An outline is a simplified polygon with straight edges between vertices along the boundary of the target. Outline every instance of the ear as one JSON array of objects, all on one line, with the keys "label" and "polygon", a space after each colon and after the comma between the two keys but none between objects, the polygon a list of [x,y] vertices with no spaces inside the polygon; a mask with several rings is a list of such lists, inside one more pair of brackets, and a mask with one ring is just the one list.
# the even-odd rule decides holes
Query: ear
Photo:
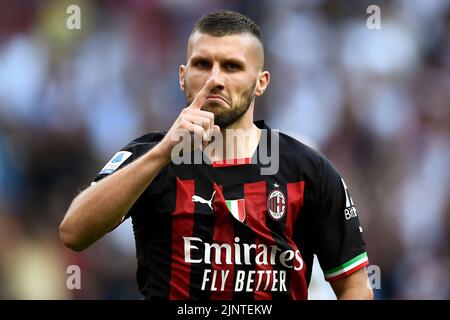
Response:
[{"label": "ear", "polygon": [[270,73],[267,71],[260,71],[258,77],[257,82],[255,90],[255,94],[256,96],[260,96],[263,94],[267,87],[270,81]]},{"label": "ear", "polygon": [[184,87],[185,79],[185,74],[186,66],[184,65],[180,65],[179,70],[179,84],[180,88],[184,93],[185,89],[185,85]]}]

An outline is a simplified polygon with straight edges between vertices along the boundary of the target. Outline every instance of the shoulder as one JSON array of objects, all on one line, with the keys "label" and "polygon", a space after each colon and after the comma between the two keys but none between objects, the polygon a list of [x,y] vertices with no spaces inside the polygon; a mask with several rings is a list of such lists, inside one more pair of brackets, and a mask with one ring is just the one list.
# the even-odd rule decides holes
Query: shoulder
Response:
[{"label": "shoulder", "polygon": [[284,152],[291,156],[296,157],[304,157],[312,159],[316,159],[324,156],[318,151],[309,146],[293,137],[287,134],[280,131],[279,134],[280,147],[280,151]]},{"label": "shoulder", "polygon": [[340,176],[334,165],[332,163],[324,154],[289,135],[281,132],[279,132],[279,145],[280,163],[285,164],[290,168],[296,168],[296,170],[302,178],[308,180],[314,184],[318,184],[327,183],[331,180],[340,181]]},{"label": "shoulder", "polygon": [[147,133],[137,138],[136,138],[127,144],[122,150],[124,151],[128,151],[134,153],[141,153],[147,151],[162,140],[167,132],[163,132],[155,131],[153,132]]},{"label": "shoulder", "polygon": [[157,143],[163,139],[166,133],[166,132],[155,131],[153,132],[147,133],[131,141],[127,146],[128,147],[132,147],[141,144],[150,144]]},{"label": "shoulder", "polygon": [[109,161],[103,168],[99,173],[95,181],[101,180],[99,179],[114,172],[118,169],[132,162],[155,146],[166,134],[163,132],[151,132],[135,139],[130,142],[124,147],[117,151]]},{"label": "shoulder", "polygon": [[326,156],[319,151],[311,147],[291,136],[283,132],[279,132],[279,141],[280,155],[292,160],[298,162],[303,165],[315,165],[313,166],[331,165],[330,161],[326,157]]},{"label": "shoulder", "polygon": [[156,132],[151,132],[143,135],[135,139],[130,142],[124,147],[120,149],[119,153],[126,153],[130,158],[130,162],[136,159],[140,156],[148,151],[161,141],[165,137],[166,132],[154,131]]}]

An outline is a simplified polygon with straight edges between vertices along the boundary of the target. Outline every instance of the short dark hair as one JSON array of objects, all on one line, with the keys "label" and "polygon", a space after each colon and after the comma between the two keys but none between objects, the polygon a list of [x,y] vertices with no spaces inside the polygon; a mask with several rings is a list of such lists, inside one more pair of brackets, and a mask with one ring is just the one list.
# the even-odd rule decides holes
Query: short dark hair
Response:
[{"label": "short dark hair", "polygon": [[199,20],[197,22],[193,28],[191,35],[197,31],[217,37],[245,33],[249,33],[254,36],[263,44],[262,34],[260,29],[255,22],[246,16],[237,12],[226,10],[215,11],[217,12],[208,13]]}]

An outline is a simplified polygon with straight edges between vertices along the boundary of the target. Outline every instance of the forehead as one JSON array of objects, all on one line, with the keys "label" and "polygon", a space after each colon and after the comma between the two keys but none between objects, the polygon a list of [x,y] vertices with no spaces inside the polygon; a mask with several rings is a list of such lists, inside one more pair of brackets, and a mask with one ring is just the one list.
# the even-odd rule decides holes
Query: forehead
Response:
[{"label": "forehead", "polygon": [[187,58],[188,60],[195,56],[214,56],[220,58],[238,58],[250,61],[255,60],[255,63],[261,49],[261,45],[258,40],[252,35],[248,33],[229,35],[217,37],[198,32],[196,32],[189,37],[187,52]]}]

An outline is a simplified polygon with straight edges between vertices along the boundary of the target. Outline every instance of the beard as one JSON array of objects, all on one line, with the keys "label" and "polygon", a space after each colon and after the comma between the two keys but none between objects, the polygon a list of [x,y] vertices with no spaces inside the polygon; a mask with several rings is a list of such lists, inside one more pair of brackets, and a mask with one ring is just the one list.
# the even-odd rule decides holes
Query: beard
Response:
[{"label": "beard", "polygon": [[[214,113],[214,124],[219,126],[221,128],[225,128],[231,125],[237,121],[246,113],[255,97],[254,92],[256,85],[256,79],[253,84],[243,93],[239,102],[235,104],[232,104],[230,109],[225,109],[216,103],[209,103],[203,105],[202,110],[207,111]],[[188,91],[185,81],[185,91],[186,107],[192,103],[193,99],[194,98],[188,99],[186,92]],[[220,93],[213,89],[210,94],[218,94]]]}]

